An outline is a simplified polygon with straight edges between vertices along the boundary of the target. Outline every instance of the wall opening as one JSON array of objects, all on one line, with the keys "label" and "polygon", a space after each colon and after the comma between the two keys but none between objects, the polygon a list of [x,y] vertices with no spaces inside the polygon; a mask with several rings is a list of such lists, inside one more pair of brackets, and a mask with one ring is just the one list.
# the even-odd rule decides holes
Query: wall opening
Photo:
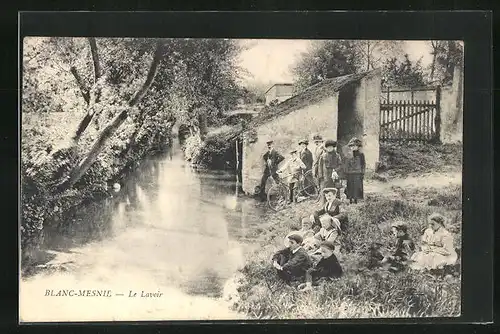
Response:
[{"label": "wall opening", "polygon": [[348,152],[347,144],[352,137],[357,136],[360,140],[363,133],[363,126],[362,111],[356,109],[356,94],[359,83],[355,84],[353,83],[341,89],[338,95],[338,112],[337,135],[337,150],[344,158]]}]

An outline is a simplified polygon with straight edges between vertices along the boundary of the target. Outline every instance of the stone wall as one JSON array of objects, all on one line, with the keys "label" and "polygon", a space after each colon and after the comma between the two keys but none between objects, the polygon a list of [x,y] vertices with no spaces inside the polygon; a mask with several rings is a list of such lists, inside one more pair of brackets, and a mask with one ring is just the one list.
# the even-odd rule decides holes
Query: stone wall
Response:
[{"label": "stone wall", "polygon": [[375,72],[362,79],[356,94],[356,98],[355,102],[358,107],[357,109],[363,112],[363,133],[360,138],[363,142],[363,146],[362,150],[365,155],[367,170],[373,171],[379,161],[379,142],[380,120],[380,99],[379,99],[381,88],[381,75]]}]

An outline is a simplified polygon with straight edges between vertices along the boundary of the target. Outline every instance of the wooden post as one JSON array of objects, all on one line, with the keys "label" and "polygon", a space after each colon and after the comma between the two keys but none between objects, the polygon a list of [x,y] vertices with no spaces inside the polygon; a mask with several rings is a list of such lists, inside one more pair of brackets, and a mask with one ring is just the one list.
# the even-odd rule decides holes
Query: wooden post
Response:
[{"label": "wooden post", "polygon": [[237,138],[235,141],[236,160],[236,187],[238,190],[240,182],[239,179],[239,152],[238,147],[239,143]]},{"label": "wooden post", "polygon": [[441,100],[441,86],[437,86],[436,91],[436,107],[435,128],[436,128],[435,141],[438,143],[442,142],[441,141],[441,136],[440,138],[441,130],[441,104],[440,106]]},{"label": "wooden post", "polygon": [[387,86],[387,103],[389,103],[390,99],[390,86]]}]

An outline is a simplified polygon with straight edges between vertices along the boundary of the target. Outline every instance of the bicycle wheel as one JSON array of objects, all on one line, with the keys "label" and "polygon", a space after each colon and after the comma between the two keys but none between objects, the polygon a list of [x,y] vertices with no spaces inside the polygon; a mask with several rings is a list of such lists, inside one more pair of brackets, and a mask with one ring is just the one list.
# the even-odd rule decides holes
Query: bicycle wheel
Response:
[{"label": "bicycle wheel", "polygon": [[307,171],[304,175],[300,183],[299,188],[304,194],[311,197],[319,195],[318,194],[318,188],[317,182],[313,176],[311,171]]},{"label": "bicycle wheel", "polygon": [[279,184],[274,184],[269,190],[267,194],[267,201],[270,208],[275,211],[279,211],[286,207],[287,203],[287,199],[289,195],[287,187],[283,185]]}]

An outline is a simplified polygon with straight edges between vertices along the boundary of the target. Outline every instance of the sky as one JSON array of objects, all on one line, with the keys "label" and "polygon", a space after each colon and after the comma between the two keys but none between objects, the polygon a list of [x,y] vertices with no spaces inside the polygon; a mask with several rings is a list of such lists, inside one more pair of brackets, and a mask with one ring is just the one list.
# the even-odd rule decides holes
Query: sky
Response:
[{"label": "sky", "polygon": [[[294,64],[300,57],[301,53],[306,51],[311,42],[310,40],[277,40],[266,39],[262,40],[242,40],[243,45],[249,47],[240,54],[240,66],[251,74],[245,81],[266,83],[289,82],[293,81],[292,75],[290,71],[290,66]],[[411,60],[415,61],[422,57],[422,65],[427,66],[431,61],[430,48],[427,44],[427,41],[405,41],[405,50]]]}]

